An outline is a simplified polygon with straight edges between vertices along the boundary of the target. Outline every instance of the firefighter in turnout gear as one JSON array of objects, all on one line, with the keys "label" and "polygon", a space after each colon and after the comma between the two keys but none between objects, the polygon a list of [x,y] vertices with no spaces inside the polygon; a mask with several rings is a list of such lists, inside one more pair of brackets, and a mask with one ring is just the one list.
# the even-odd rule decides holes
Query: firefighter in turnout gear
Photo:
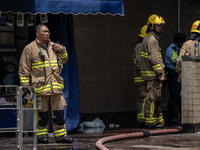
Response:
[{"label": "firefighter in turnout gear", "polygon": [[23,86],[33,86],[36,92],[37,106],[37,113],[38,111],[37,120],[37,131],[38,143],[48,143],[48,111],[52,112],[51,113],[52,119],[52,123],[54,135],[56,142],[61,143],[69,143],[73,142],[73,138],[68,138],[67,135],[65,123],[64,118],[64,108],[66,104],[62,91],[64,87],[63,79],[60,75],[64,64],[68,61],[68,55],[65,46],[50,41],[50,32],[47,26],[43,24],[36,25],[36,39],[25,47],[22,53],[20,60],[19,70],[20,84]]},{"label": "firefighter in turnout gear", "polygon": [[165,79],[164,67],[165,67],[162,59],[161,50],[158,43],[159,38],[159,34],[162,32],[163,24],[165,24],[165,22],[162,17],[155,14],[153,14],[148,18],[148,22],[147,23],[148,26],[147,30],[149,31],[148,35],[144,38],[142,42],[141,63],[141,71],[140,71],[142,78],[145,82],[146,90],[147,93],[145,99],[144,113],[145,119],[145,125],[148,127],[164,127],[164,120],[160,106],[161,96],[162,83]]},{"label": "firefighter in turnout gear", "polygon": [[191,35],[189,39],[189,40],[186,41],[183,45],[180,51],[179,58],[176,65],[176,70],[179,75],[178,81],[181,82],[181,70],[182,56],[186,55],[190,55],[194,56],[195,54],[195,46],[194,48],[195,44],[195,42],[196,40],[199,44],[200,38],[200,20],[195,21],[192,25],[191,31]]},{"label": "firefighter in turnout gear", "polygon": [[139,100],[137,104],[138,108],[137,113],[137,120],[139,124],[139,126],[141,126],[145,123],[144,110],[144,105],[146,93],[146,87],[145,89],[144,79],[143,81],[140,73],[141,67],[141,60],[142,42],[143,38],[147,35],[147,25],[144,25],[141,29],[138,39],[137,44],[133,52],[134,64],[134,83],[137,89],[138,95]]}]

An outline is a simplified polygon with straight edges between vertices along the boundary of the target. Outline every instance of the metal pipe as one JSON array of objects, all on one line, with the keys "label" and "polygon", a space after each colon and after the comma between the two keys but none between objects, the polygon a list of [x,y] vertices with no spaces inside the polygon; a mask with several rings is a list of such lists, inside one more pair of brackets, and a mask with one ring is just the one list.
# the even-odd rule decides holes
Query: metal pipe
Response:
[{"label": "metal pipe", "polygon": [[180,2],[181,4],[180,0],[178,0],[178,32],[180,32]]},{"label": "metal pipe", "polygon": [[144,137],[154,135],[164,134],[171,133],[178,133],[182,131],[182,129],[163,129],[161,130],[155,130],[151,131],[137,132],[133,133],[123,134],[112,136],[106,137],[99,139],[96,143],[96,147],[100,150],[110,150],[102,144],[107,143],[113,141],[125,139],[137,137]]}]

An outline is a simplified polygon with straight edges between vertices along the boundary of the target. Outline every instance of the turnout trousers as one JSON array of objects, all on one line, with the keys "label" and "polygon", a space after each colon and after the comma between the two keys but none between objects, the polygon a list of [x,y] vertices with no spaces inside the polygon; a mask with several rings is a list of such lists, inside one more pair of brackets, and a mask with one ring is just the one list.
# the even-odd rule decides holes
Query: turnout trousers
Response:
[{"label": "turnout trousers", "polygon": [[51,112],[51,116],[52,124],[55,140],[59,140],[62,136],[66,136],[67,135],[65,123],[64,118],[64,108],[66,105],[66,103],[63,95],[61,94],[53,94],[55,95],[43,96],[37,96],[37,135],[38,139],[39,139],[43,137],[48,137],[48,128],[49,130],[48,123],[48,114],[49,110]]},{"label": "turnout trousers", "polygon": [[137,110],[137,120],[139,124],[141,124],[145,123],[144,106],[145,108],[145,100],[147,92],[146,93],[146,88],[145,84],[141,85],[140,85],[136,87],[137,89],[138,95]]},{"label": "turnout trousers", "polygon": [[145,121],[145,125],[149,127],[153,127],[158,124],[164,124],[164,121],[161,108],[160,107],[161,97],[162,83],[158,80],[149,80],[151,81],[146,81],[146,88],[147,94],[146,94],[144,110]]}]

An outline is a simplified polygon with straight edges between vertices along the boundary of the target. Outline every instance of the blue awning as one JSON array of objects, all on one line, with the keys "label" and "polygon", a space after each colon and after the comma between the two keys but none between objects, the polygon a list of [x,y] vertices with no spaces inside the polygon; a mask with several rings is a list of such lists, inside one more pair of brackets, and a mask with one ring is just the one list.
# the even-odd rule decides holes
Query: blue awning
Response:
[{"label": "blue awning", "polygon": [[33,14],[42,13],[61,13],[78,15],[79,14],[104,14],[120,15],[124,16],[124,9],[123,0],[1,0],[0,5],[0,11],[5,12],[11,11],[14,12],[18,12],[27,13],[29,12]]}]

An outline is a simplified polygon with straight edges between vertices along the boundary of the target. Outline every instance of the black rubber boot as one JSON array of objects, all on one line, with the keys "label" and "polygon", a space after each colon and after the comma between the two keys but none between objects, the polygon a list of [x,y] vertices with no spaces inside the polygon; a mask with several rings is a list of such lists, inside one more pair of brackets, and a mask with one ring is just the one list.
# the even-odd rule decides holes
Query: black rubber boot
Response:
[{"label": "black rubber boot", "polygon": [[43,144],[47,144],[48,142],[48,138],[44,137],[39,139],[38,138],[38,143]]},{"label": "black rubber boot", "polygon": [[58,140],[55,142],[60,143],[73,143],[73,138],[69,138],[65,136],[63,136]]}]

